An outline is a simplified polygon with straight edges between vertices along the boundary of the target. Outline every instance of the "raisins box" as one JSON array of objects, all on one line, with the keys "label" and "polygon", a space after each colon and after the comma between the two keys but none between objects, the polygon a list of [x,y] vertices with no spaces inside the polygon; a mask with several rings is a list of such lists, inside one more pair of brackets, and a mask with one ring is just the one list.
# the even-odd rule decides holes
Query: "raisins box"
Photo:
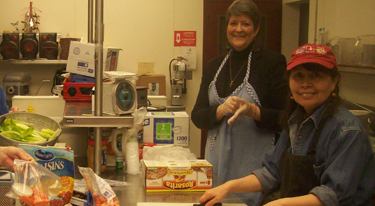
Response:
[{"label": "raisins box", "polygon": [[212,165],[208,161],[204,160],[171,161],[163,161],[143,160],[142,166],[144,174],[145,183],[145,187],[147,192],[174,191],[204,191],[212,188]]},{"label": "raisins box", "polygon": [[189,115],[185,112],[148,112],[144,120],[143,129],[143,142],[145,143],[168,144],[178,146],[188,146],[189,140]]}]

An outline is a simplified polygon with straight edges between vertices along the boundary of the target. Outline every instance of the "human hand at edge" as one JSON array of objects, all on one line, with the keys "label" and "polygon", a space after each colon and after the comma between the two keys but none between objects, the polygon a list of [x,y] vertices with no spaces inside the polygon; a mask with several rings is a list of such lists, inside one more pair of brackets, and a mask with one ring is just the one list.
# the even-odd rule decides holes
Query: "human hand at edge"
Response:
[{"label": "human hand at edge", "polygon": [[228,120],[228,124],[231,125],[236,121],[244,116],[249,116],[250,113],[250,116],[254,117],[256,110],[255,105],[250,103],[246,100],[242,98],[238,98],[237,101],[238,105],[238,109],[237,109],[232,117]]},{"label": "human hand at edge", "polygon": [[10,113],[15,112],[21,111],[20,110],[20,108],[16,106],[13,106],[9,111]]},{"label": "human hand at edge", "polygon": [[241,98],[234,96],[232,96],[226,99],[226,101],[222,104],[222,108],[221,108],[223,116],[225,116],[229,114],[236,113],[234,112],[238,109],[238,105],[237,100]]},{"label": "human hand at edge", "polygon": [[206,191],[199,200],[200,204],[205,203],[206,206],[212,206],[216,203],[221,201],[229,192],[229,188],[228,188],[227,184],[224,184]]},{"label": "human hand at edge", "polygon": [[21,159],[27,161],[33,161],[34,159],[24,150],[23,149],[12,146],[2,146],[4,147],[0,147],[0,166],[6,166],[8,169],[13,170],[14,168],[14,159]]}]

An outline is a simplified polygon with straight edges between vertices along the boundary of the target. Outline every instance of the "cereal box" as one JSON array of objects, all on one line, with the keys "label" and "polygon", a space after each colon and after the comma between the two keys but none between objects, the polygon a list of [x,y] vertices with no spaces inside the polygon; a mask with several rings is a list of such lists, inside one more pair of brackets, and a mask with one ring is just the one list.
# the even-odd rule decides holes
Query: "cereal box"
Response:
[{"label": "cereal box", "polygon": [[209,162],[205,160],[171,161],[163,161],[143,160],[143,166],[145,177],[145,186],[147,192],[172,191],[204,191],[208,189],[212,188],[212,166]]}]

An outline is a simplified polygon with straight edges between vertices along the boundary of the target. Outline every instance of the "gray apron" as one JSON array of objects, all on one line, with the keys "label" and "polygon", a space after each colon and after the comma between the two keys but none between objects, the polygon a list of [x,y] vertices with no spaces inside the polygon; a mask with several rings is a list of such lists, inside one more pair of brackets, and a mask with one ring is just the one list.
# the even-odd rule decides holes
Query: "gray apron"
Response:
[{"label": "gray apron", "polygon": [[[232,125],[228,125],[227,121],[233,114],[226,116],[220,125],[213,129],[208,131],[207,143],[205,150],[205,157],[213,166],[213,172],[221,181],[226,182],[230,180],[244,177],[251,174],[256,169],[261,168],[264,156],[269,149],[273,146],[274,134],[270,131],[258,128],[253,119],[246,117],[239,119]],[[253,103],[260,107],[262,107],[255,90],[248,81],[250,74],[250,68],[252,52],[250,52],[248,59],[247,72],[242,84],[232,92],[230,96],[235,96],[246,99],[248,102]],[[216,106],[224,103],[229,96],[224,98],[219,97],[216,87],[217,78],[219,74],[232,52],[231,50],[225,58],[219,68],[213,81],[211,82],[208,90],[210,106]],[[249,205],[257,205],[261,197],[261,193],[249,193],[245,194],[237,194]]]}]

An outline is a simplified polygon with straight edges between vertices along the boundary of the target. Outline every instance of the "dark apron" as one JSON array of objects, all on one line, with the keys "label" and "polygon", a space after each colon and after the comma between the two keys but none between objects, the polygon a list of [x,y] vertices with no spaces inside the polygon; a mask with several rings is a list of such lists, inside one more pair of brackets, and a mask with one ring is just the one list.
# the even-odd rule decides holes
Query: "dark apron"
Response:
[{"label": "dark apron", "polygon": [[289,138],[286,144],[286,147],[280,159],[280,164],[281,184],[279,190],[266,196],[261,203],[262,205],[280,198],[301,196],[309,193],[309,191],[320,184],[320,179],[316,175],[314,171],[316,148],[319,139],[326,120],[325,118],[321,120],[314,138],[312,143],[305,156],[294,155],[288,151],[291,143]]}]

